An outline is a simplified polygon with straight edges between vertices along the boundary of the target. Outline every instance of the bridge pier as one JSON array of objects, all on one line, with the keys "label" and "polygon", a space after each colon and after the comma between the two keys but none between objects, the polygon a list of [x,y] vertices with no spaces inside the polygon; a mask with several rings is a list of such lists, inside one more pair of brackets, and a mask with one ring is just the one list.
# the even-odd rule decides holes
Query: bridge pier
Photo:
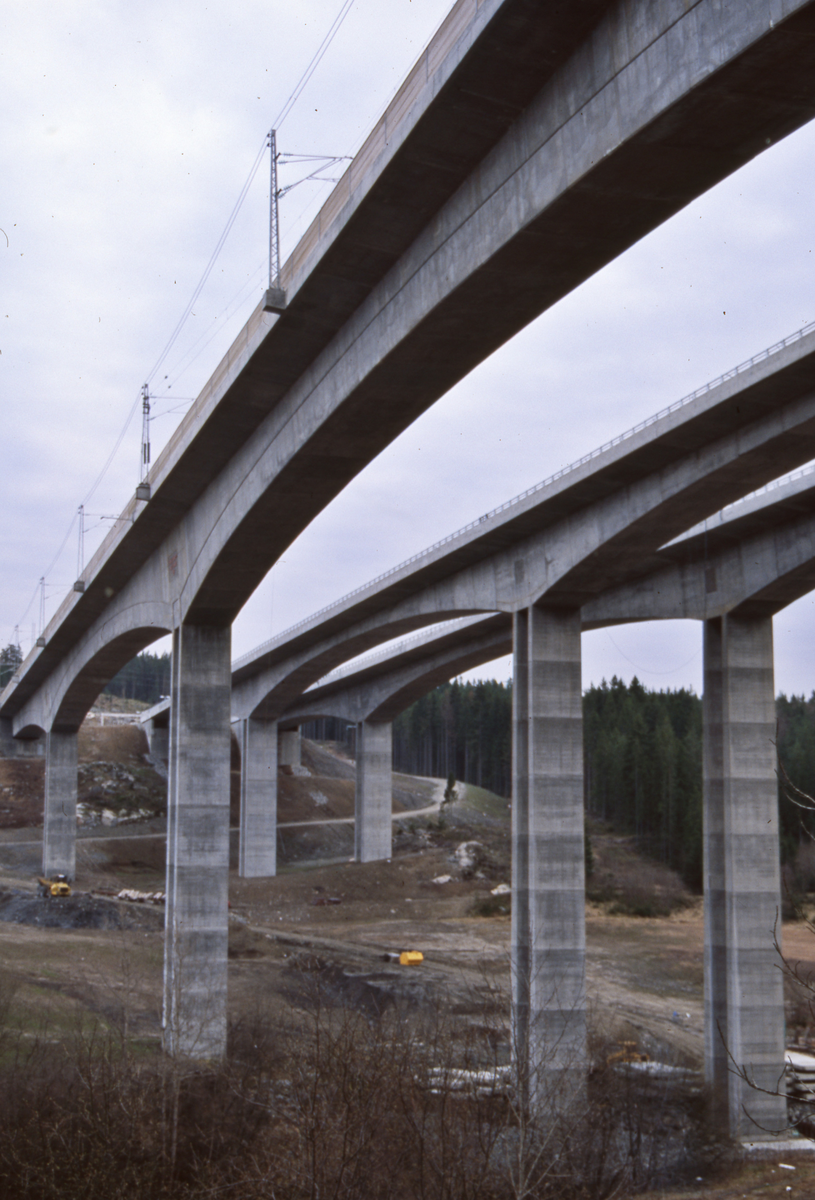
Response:
[{"label": "bridge pier", "polygon": [[173,633],[170,756],[168,778],[167,867],[163,1018],[165,1050],[198,1059],[219,1059],[226,1051],[226,1029],[231,709],[230,628],[182,626]]},{"label": "bridge pier", "polygon": [[281,730],[278,735],[277,748],[278,759],[281,766],[300,767],[302,763],[302,746],[300,729]]},{"label": "bridge pier", "polygon": [[705,1059],[715,1116],[732,1136],[754,1140],[786,1127],[786,1099],[752,1090],[736,1066],[768,1092],[783,1088],[784,1034],[783,982],[773,936],[776,921],[780,921],[780,879],[775,734],[772,619],[725,616],[704,622],[704,812],[705,954]]},{"label": "bridge pier", "polygon": [[543,1111],[568,1107],[582,1093],[587,1062],[585,976],[585,885],[580,612],[529,608],[516,613],[514,623],[512,855],[512,915],[511,952],[514,1050],[523,1094]]},{"label": "bridge pier", "polygon": [[362,721],[357,723],[356,736],[355,841],[355,858],[359,863],[388,859],[392,856],[392,723]]},{"label": "bridge pier", "polygon": [[154,718],[148,722],[145,728],[150,754],[153,759],[168,764],[170,755],[170,732],[169,713],[162,719]]},{"label": "bridge pier", "polygon": [[76,877],[76,840],[78,769],[77,732],[49,731],[45,739],[45,786],[43,840],[43,874],[48,877],[63,873],[70,881]]},{"label": "bridge pier", "polygon": [[239,847],[239,874],[243,877],[267,877],[276,875],[277,811],[278,731],[277,722],[249,717],[240,721],[241,781]]},{"label": "bridge pier", "polygon": [[16,751],[13,733],[12,721],[7,718],[0,718],[0,757],[16,757]]}]

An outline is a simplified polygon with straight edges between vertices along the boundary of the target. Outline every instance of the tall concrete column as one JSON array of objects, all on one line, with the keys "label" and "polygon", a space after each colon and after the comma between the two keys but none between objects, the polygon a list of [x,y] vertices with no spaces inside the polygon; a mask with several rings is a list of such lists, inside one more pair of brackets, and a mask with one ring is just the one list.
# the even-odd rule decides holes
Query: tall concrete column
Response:
[{"label": "tall concrete column", "polygon": [[15,747],[11,720],[7,718],[0,718],[0,757],[15,757]]},{"label": "tall concrete column", "polygon": [[146,724],[145,728],[150,754],[153,759],[169,764],[170,724],[169,719],[159,724],[155,718]]},{"label": "tall concrete column", "polygon": [[170,760],[168,775],[167,893],[165,936],[164,988],[164,1039],[167,1052],[202,1059],[219,1058],[225,1054],[227,967],[230,769],[231,727],[230,629],[183,626],[173,634]]},{"label": "tall concrete column", "polygon": [[291,730],[280,730],[278,737],[278,759],[281,766],[301,767],[301,736],[299,728]]},{"label": "tall concrete column", "polygon": [[276,875],[278,733],[277,722],[247,718],[240,722],[241,779],[239,849],[239,874],[244,877],[266,877]]},{"label": "tall concrete column", "polygon": [[774,929],[780,914],[780,880],[777,782],[775,772],[775,715],[772,620],[725,616],[704,623],[704,851],[705,915],[705,1035],[706,1069],[716,1115],[732,1136],[757,1140],[786,1126],[786,1100],[752,1089],[735,1067],[742,1069],[760,1087],[771,1092],[783,1085],[784,1017],[782,977],[774,944]]},{"label": "tall concrete column", "polygon": [[585,882],[580,612],[532,608],[516,613],[514,625],[512,852],[512,925],[511,942],[515,1048],[523,1089],[539,1105],[560,1108],[574,1100],[582,1088],[586,1065],[585,931]]},{"label": "tall concrete column", "polygon": [[47,877],[62,873],[71,881],[76,877],[77,782],[78,761],[76,732],[53,732],[46,733],[45,792],[43,838],[43,874]]},{"label": "tall concrete column", "polygon": [[355,841],[355,858],[359,863],[387,859],[392,857],[392,725],[389,721],[375,723],[365,721],[357,723],[356,740]]}]

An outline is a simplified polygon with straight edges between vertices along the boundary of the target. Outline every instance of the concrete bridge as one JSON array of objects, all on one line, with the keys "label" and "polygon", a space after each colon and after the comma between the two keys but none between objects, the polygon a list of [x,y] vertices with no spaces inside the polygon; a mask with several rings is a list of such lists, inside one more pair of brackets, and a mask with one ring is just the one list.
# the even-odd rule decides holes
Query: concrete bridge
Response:
[{"label": "concrete bridge", "polygon": [[[633,620],[687,617],[704,622],[705,1049],[707,1074],[720,1114],[735,1136],[758,1137],[752,1118],[764,1129],[783,1128],[786,1116],[784,1101],[755,1092],[732,1069],[735,1062],[771,1094],[781,1076],[784,1044],[783,988],[771,934],[780,908],[777,790],[774,753],[775,719],[772,650],[772,614],[815,587],[815,471],[742,504],[657,552],[648,575],[592,600],[579,614],[583,630]],[[565,719],[563,697],[547,687],[543,699],[530,688],[518,698],[527,652],[518,616],[500,614],[462,622],[396,648],[351,672],[316,685],[280,718],[279,728],[329,713],[357,722],[357,857],[390,855],[390,722],[407,704],[441,680],[514,649],[513,830],[513,956],[516,1005],[530,1012],[525,1032],[540,1029],[548,1046],[557,1028],[570,1049],[559,1065],[575,1061],[584,1036],[578,1002],[583,981],[582,804],[551,813],[552,784],[565,790],[564,770],[553,782],[552,765],[563,752],[563,734],[550,726]],[[524,742],[533,743],[528,787],[529,809],[517,811],[524,792],[517,759]],[[560,824],[558,839],[540,825],[543,812]],[[576,745],[568,770],[582,779],[582,758]],[[529,955],[528,987],[517,967]],[[555,842],[560,861],[540,851]],[[574,911],[567,904],[572,888],[579,894]],[[564,958],[574,979],[567,992]]]},{"label": "concrete bridge", "polygon": [[[460,0],[282,271],[281,290],[256,311],[149,474],[150,501],[133,499],[0,701],[0,740],[46,738],[46,861],[60,857],[60,841],[75,819],[76,731],[97,693],[131,656],[167,631],[173,633],[165,1015],[167,1049],[204,1056],[222,1053],[225,1041],[227,830],[231,620],[281,553],[353,476],[433,401],[520,328],[684,204],[815,113],[812,66],[815,5],[811,0],[751,0],[729,7],[712,0],[606,0],[542,8],[525,0]],[[550,521],[560,526],[559,556],[544,583],[555,608],[535,607],[535,581],[515,580],[516,644],[529,647],[518,660],[520,693],[533,695],[543,662],[556,661],[564,695],[573,695],[578,609],[602,586],[622,582],[612,569],[617,554],[632,553],[640,529],[652,548],[743,489],[746,474],[756,484],[813,456],[805,388],[775,422],[768,392],[755,388],[745,410],[725,406],[697,443],[685,445],[684,483],[670,441],[641,446],[641,478],[628,516],[596,494],[582,498],[581,520],[553,505]],[[524,810],[530,785],[529,746],[518,732],[518,811]],[[543,860],[566,846],[558,831],[546,851],[542,826],[529,834]],[[626,486],[610,472],[601,483],[608,494]],[[573,716],[555,721],[562,734],[575,729]],[[715,476],[720,497],[701,498]],[[664,487],[674,505],[660,503],[654,491]],[[463,611],[474,611],[463,588]]]},{"label": "concrete bridge", "polygon": [[[770,935],[779,905],[777,804],[772,742],[775,730],[771,615],[815,587],[815,470],[736,505],[656,552],[643,566],[644,576],[592,600],[579,614],[582,629],[634,620],[688,617],[705,622],[706,1051],[708,1071],[722,1111],[738,1133],[754,1136],[743,1108],[765,1127],[783,1126],[784,1105],[752,1092],[732,1071],[728,1051],[769,1088],[779,1075],[783,1048],[783,998]],[[304,721],[331,714],[357,723],[356,853],[361,860],[391,857],[391,719],[434,684],[516,648],[516,685],[519,674],[518,617],[499,613],[461,620],[391,648],[312,687],[275,722],[239,717],[242,760],[241,873],[267,875],[275,870],[277,742],[284,762],[300,761],[291,730]],[[559,886],[553,880],[553,865],[536,854],[522,813],[518,813],[519,771],[514,771],[513,900],[518,918],[513,928],[513,962],[530,958],[528,989],[516,967],[516,1005],[528,1011],[530,1024],[551,1044],[554,1022],[570,1063],[583,1048],[583,1013],[578,1006],[584,971],[582,879],[582,760],[571,764],[580,778],[580,801],[572,815],[573,855],[565,859],[561,828]],[[578,890],[580,900],[571,925],[534,911],[542,889],[561,911],[567,862],[572,876],[565,891]],[[540,712],[532,740],[549,762],[563,741],[546,743]],[[564,997],[564,955],[569,949],[575,987]],[[553,926],[571,941],[552,962]],[[562,696],[550,698],[550,720],[562,720]],[[531,727],[515,708],[515,741]],[[232,713],[240,712],[242,695],[237,671]],[[541,998],[557,992],[559,1004],[542,1011]],[[530,787],[552,787],[537,774]],[[746,637],[752,662],[741,662]],[[518,881],[525,867],[527,887]],[[728,644],[722,667],[722,640]]]}]

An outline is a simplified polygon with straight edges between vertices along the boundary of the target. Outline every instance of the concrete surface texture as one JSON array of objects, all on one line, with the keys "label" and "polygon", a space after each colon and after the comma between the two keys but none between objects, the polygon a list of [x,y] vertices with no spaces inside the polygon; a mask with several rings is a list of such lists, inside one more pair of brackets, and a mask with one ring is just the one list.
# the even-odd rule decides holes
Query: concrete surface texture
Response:
[{"label": "concrete surface texture", "polygon": [[532,608],[516,613],[514,626],[512,857],[512,979],[518,1061],[526,1065],[529,1094],[554,1105],[570,1102],[586,1067],[585,904],[582,722],[579,612]]},{"label": "concrete surface texture", "polygon": [[[258,720],[250,717],[239,722],[238,731],[241,759],[240,825],[239,838],[239,874],[244,877],[266,877],[276,875],[277,837],[277,786],[278,764],[284,762],[283,748],[278,753],[278,731],[276,722]],[[288,757],[292,755],[292,741],[296,742],[296,756],[299,764],[299,733],[294,730],[294,739],[290,733],[286,747]]]},{"label": "concrete surface texture", "polygon": [[[630,583],[611,588],[581,608],[581,626],[584,631],[630,621],[684,617],[700,621],[734,611],[744,615],[771,615],[815,588],[815,471],[810,471],[728,509],[640,560],[640,577]],[[323,678],[290,704],[280,722],[294,724],[328,715],[355,722],[370,717],[391,719],[434,685],[512,651],[511,614],[494,613],[455,621],[431,629]],[[539,535],[543,552],[546,545],[546,530]],[[240,690],[236,689],[232,704],[240,704]]]},{"label": "concrete surface texture", "polygon": [[226,1020],[230,767],[230,631],[185,625],[174,633],[172,661],[172,714],[168,789],[164,1012],[164,1044],[170,1053],[204,1059],[222,1057],[226,1047]]},{"label": "concrete surface texture", "polygon": [[[733,507],[711,521],[710,532],[694,530],[653,557],[658,564],[676,557],[687,559],[699,576],[695,593],[685,586],[672,590],[664,585],[665,567],[657,569],[650,593],[662,595],[660,615],[669,616],[687,611],[681,607],[689,595],[705,595],[704,584],[713,569],[725,580],[722,562],[735,553],[753,565],[752,573],[735,575],[707,596],[709,603],[737,610],[729,620],[729,629],[738,629],[737,613],[753,603],[752,587],[764,592],[776,573],[783,577],[783,591],[776,591],[776,600],[786,601],[811,586],[814,557],[812,539],[799,536],[801,522],[812,520],[800,514],[815,500],[815,477],[806,475]],[[442,677],[447,679],[461,661],[488,660],[512,642],[508,615],[493,614],[482,621],[457,623],[451,632],[443,628],[379,656],[376,661],[313,690],[316,698],[303,697],[299,711],[302,720],[325,713],[345,716],[399,708],[411,698],[414,687],[420,693]],[[775,979],[770,940],[759,934],[749,984],[744,983],[745,971],[738,973],[738,987],[727,989],[727,971],[717,983],[718,964],[738,956],[733,929],[723,918],[726,905],[712,885],[708,896],[711,926],[708,947],[709,1006],[707,1025],[710,1066],[725,1081],[724,1120],[741,1113],[745,1096],[729,1094],[733,1080],[719,1032],[734,1022],[745,1038],[737,1043],[751,1072],[761,1068],[768,1077],[778,1070],[774,1049],[763,1050],[762,1068],[755,1040],[751,1041],[742,1012],[745,996],[760,988],[762,974],[770,980],[763,999],[765,1008],[753,1022],[761,1034],[776,1023],[776,1041],[783,1033],[783,1017],[772,993]],[[556,955],[549,945],[535,947],[530,909],[534,893],[528,882],[529,830],[517,836],[514,850],[517,921],[514,943],[519,994],[516,999],[519,1014],[526,1014],[532,1002],[532,986],[521,981],[535,977],[539,991],[562,998],[567,992],[555,976]],[[515,805],[516,820],[552,819],[551,797],[529,809],[529,765],[530,718],[515,716]],[[772,880],[763,898],[766,916],[773,916],[779,902],[777,871],[777,828],[764,825],[752,859],[759,872],[769,869]],[[381,774],[376,830],[379,843],[370,857],[386,858],[391,854],[389,759],[377,763]],[[364,731],[360,738],[357,841],[357,854],[363,853],[370,822],[366,806],[370,793],[365,783]],[[709,805],[707,816],[708,846],[717,845],[720,853],[738,837],[739,821],[734,819],[727,841],[717,830],[716,819]],[[516,648],[516,703],[528,707],[528,666]],[[545,755],[547,726],[539,723],[531,739],[538,755]],[[626,589],[615,590],[611,607],[618,617],[626,611],[621,599]],[[765,665],[764,686],[772,702],[771,645],[764,648],[765,661],[769,655],[769,691]],[[776,1117],[769,1102],[757,1116],[768,1128]],[[569,688],[561,683],[559,692],[549,693],[549,702],[556,713],[558,697],[568,696]],[[767,541],[775,549],[762,557],[756,554],[756,539]],[[706,687],[712,705],[717,692],[716,677],[710,673]],[[769,788],[764,799],[774,805],[774,777],[770,763]],[[734,751],[734,772],[739,772],[743,749]],[[587,608],[602,612],[604,596]],[[565,743],[562,729],[554,740],[560,751]],[[736,867],[737,878],[746,879],[743,861]],[[560,846],[556,858],[560,870],[566,858]],[[540,921],[537,929],[553,929],[552,921]],[[749,877],[748,894],[755,896],[755,881]],[[741,689],[744,678],[730,672]],[[554,1039],[566,1051],[565,1036]],[[580,755],[576,755],[577,771],[583,770]],[[716,722],[706,724],[708,738]],[[582,824],[573,833],[582,839]],[[582,857],[575,855],[575,862],[582,869]],[[572,912],[578,930],[581,917]],[[526,816],[521,804],[527,796]],[[585,609],[579,623],[586,625]],[[482,630],[490,622],[492,633]],[[765,738],[765,755],[771,743]],[[551,664],[545,670],[552,679]],[[528,643],[528,628],[522,637]],[[534,970],[530,964],[537,954]],[[577,665],[579,681],[579,641]]]},{"label": "concrete surface texture", "polygon": [[[664,545],[722,506],[736,501],[747,491],[815,455],[815,331],[810,332],[713,385],[577,465],[384,576],[282,634],[235,663],[233,678],[238,709],[276,719],[311,685],[337,665],[385,641],[444,619],[475,613],[511,612],[539,601],[580,608],[611,588],[632,584],[672,561]],[[711,610],[704,607],[686,614],[701,617]]]},{"label": "concrete surface texture", "polygon": [[59,873],[66,875],[69,880],[74,880],[76,865],[76,815],[78,780],[78,757],[77,734],[51,731],[45,737],[46,756],[44,816],[43,823],[43,874],[49,878]]},{"label": "concrete surface texture", "polygon": [[784,1030],[783,982],[773,936],[780,913],[779,842],[775,741],[772,620],[729,616],[706,621],[704,643],[704,866],[705,902],[705,1040],[707,1076],[720,1119],[734,1137],[753,1138],[787,1127],[786,1101],[776,1093],[783,1074]]},{"label": "concrete surface texture", "polygon": [[392,725],[388,722],[363,721],[358,723],[356,733],[355,854],[358,862],[368,862],[392,857]]},{"label": "concrete surface texture", "polygon": [[[150,503],[133,502],[85,573],[85,592],[71,594],[0,707],[20,727],[77,722],[92,690],[150,640],[188,618],[197,624],[227,625],[284,548],[359,469],[438,396],[523,325],[687,201],[815,112],[809,61],[814,6],[809,2],[753,0],[733,10],[712,0],[590,4],[542,9],[526,0],[497,0],[479,5],[461,0],[366,143],[345,179],[282,271],[289,304],[280,317],[256,312],[152,471]],[[762,102],[744,80],[760,77]]]},{"label": "concrete surface texture", "polygon": [[279,729],[278,746],[279,762],[281,766],[299,767],[301,763],[301,743],[299,729]]}]

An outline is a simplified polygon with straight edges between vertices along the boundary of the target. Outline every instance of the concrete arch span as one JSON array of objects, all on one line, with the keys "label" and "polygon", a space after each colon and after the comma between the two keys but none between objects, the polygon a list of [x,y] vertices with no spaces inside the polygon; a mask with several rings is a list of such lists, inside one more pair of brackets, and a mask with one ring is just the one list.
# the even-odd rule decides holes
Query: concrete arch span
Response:
[{"label": "concrete arch span", "polygon": [[373,617],[367,627],[355,630],[347,639],[327,639],[322,644],[286,658],[283,663],[270,665],[259,673],[254,672],[242,680],[240,666],[233,674],[233,703],[236,710],[260,720],[277,720],[290,704],[296,701],[319,680],[348,661],[393,639],[408,635],[439,622],[492,611],[476,608],[454,608],[450,611],[439,609],[432,599],[421,611],[395,616],[388,614],[382,622]]},{"label": "concrete arch span", "polygon": [[166,633],[167,605],[145,604],[132,606],[126,613],[127,623],[120,616],[104,625],[66,661],[48,714],[39,722],[45,730],[46,777],[43,834],[43,872],[49,876],[58,873],[74,879],[76,864],[76,822],[78,754],[77,749],[77,732],[88,710],[110,679],[140,651]]},{"label": "concrete arch span", "polygon": [[659,557],[666,542],[743,493],[746,479],[758,484],[815,452],[815,401],[811,396],[815,339],[809,334],[712,386],[703,395],[660,416],[572,470],[439,545],[287,633],[235,668],[234,678],[249,701],[241,708],[262,719],[277,719],[297,697],[333,668],[378,644],[439,620],[480,613],[514,613],[536,605],[576,610],[664,565]]},{"label": "concrete arch span", "polygon": [[279,728],[292,728],[308,721],[330,716],[356,723],[363,721],[391,722],[403,711],[433,688],[463,672],[479,666],[512,651],[512,628],[511,617],[503,617],[503,627],[462,645],[440,650],[419,662],[391,670],[377,679],[348,686],[340,682],[326,687],[334,692],[325,695],[325,689],[314,689],[322,694],[311,699],[308,692],[279,719]]},{"label": "concrete arch span", "polygon": [[115,675],[140,652],[171,630],[148,626],[134,629],[119,635],[91,655],[66,687],[52,721],[51,729],[60,732],[71,732],[78,729],[96,698]]},{"label": "concrete arch span", "polygon": [[76,733],[93,702],[106,685],[131,659],[148,646],[172,631],[172,605],[165,601],[145,600],[116,608],[87,635],[80,640],[49,679],[12,717],[14,733],[30,724],[39,725],[45,730],[66,733]]},{"label": "concrete arch span", "polygon": [[77,731],[95,699],[113,677],[142,650],[172,630],[172,612],[169,603],[157,601],[142,601],[128,606],[97,626],[93,634],[82,641],[71,656],[66,659],[51,701],[52,712],[49,728],[61,732]]},{"label": "concrete arch span", "polygon": [[23,741],[31,741],[39,739],[45,736],[45,731],[40,725],[34,724],[28,724],[16,730],[13,735],[16,740]]}]

